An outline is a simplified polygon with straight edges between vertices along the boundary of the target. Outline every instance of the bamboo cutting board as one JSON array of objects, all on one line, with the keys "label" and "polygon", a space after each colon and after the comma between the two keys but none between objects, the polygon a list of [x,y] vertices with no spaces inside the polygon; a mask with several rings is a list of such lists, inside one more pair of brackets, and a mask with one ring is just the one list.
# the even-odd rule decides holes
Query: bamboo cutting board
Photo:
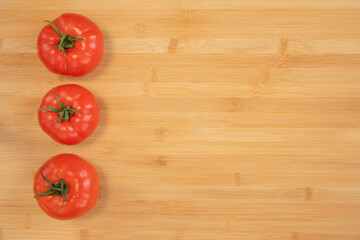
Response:
[{"label": "bamboo cutting board", "polygon": [[[360,2],[356,0],[250,0],[151,0],[91,1],[0,0],[0,7],[0,219],[0,240],[40,239],[47,240],[103,240],[120,239],[193,240],[238,239],[251,240],[267,239],[286,240],[360,240]],[[92,163],[99,172],[101,185],[99,202],[90,213],[78,219],[67,221],[51,219],[41,211],[33,198],[32,185],[35,171],[50,157],[65,152],[77,154]],[[39,60],[36,50],[36,40],[46,18],[51,20],[65,12],[76,12],[89,17],[99,26],[105,36],[105,54],[99,67],[88,76],[77,78],[57,75],[48,71]],[[76,146],[62,146],[51,139],[38,127],[36,110],[44,94],[54,86],[74,82],[88,88],[98,98],[101,108],[101,120],[98,128],[88,140]]]}]

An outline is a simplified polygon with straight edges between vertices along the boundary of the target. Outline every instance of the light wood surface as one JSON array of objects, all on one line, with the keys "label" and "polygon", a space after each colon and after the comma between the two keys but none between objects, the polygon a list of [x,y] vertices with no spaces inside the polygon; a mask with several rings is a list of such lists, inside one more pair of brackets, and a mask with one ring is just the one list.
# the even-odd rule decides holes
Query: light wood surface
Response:
[{"label": "light wood surface", "polygon": [[[279,240],[360,240],[360,1],[356,0],[151,0],[91,1],[0,0],[0,240],[32,239],[55,240],[109,240],[113,239],[200,240],[231,239],[258,240],[274,239]],[[44,214],[33,199],[32,186],[34,172],[50,157],[63,152],[75,153],[91,162],[98,170],[101,182],[101,196],[93,211],[81,218],[69,221],[54,220]],[[88,76],[77,78],[56,75],[48,71],[39,60],[36,50],[36,38],[46,19],[53,19],[65,12],[74,12],[86,15],[99,25],[105,37],[105,54],[99,67]],[[101,121],[95,133],[83,143],[75,146],[62,146],[51,139],[38,127],[36,111],[43,95],[52,87],[67,83],[77,83],[89,89],[98,98],[101,108]]]}]

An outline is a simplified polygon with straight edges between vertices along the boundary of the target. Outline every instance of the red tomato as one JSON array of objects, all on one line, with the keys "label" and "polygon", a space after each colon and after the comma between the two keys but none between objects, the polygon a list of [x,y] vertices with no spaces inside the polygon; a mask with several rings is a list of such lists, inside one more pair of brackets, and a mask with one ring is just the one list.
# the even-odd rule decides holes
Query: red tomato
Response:
[{"label": "red tomato", "polygon": [[65,13],[51,22],[44,27],[39,34],[37,43],[38,55],[47,68],[52,72],[65,75],[82,76],[89,73],[95,69],[99,64],[103,54],[104,43],[103,36],[96,24],[84,16],[72,13]]},{"label": "red tomato", "polygon": [[40,126],[44,132],[45,132],[56,141],[63,144],[71,145],[79,143],[91,135],[98,125],[99,117],[99,106],[95,98],[90,91],[81,86],[73,84],[68,84],[59,86],[49,91],[43,98],[38,111],[38,118]]},{"label": "red tomato", "polygon": [[99,182],[98,175],[95,168],[90,163],[78,156],[73,154],[61,154],[51,158],[39,168],[35,175],[34,182],[34,192],[39,206],[46,214],[54,218],[64,220],[78,217],[86,213],[94,207],[97,201],[99,192]]}]

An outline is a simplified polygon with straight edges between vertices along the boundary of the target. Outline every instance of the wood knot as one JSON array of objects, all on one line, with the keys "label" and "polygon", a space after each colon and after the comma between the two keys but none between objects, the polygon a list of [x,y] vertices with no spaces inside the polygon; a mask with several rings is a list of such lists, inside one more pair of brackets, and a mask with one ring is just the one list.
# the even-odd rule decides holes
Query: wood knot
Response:
[{"label": "wood knot", "polygon": [[148,202],[144,200],[139,200],[138,203],[137,207],[140,209],[146,207],[148,204]]},{"label": "wood knot", "polygon": [[178,40],[176,39],[170,39],[169,47],[168,48],[168,52],[171,53],[176,53],[178,44]]},{"label": "wood knot", "polygon": [[88,238],[88,230],[84,229],[80,231],[80,239],[83,240],[87,240]]},{"label": "wood knot", "polygon": [[99,186],[99,189],[98,200],[102,199],[103,191],[103,187],[101,186]]},{"label": "wood knot", "polygon": [[145,81],[143,86],[143,90],[146,95],[149,95],[150,89],[150,85],[151,83],[155,83],[157,80],[157,69],[155,68],[154,67],[151,71],[150,78]]},{"label": "wood knot", "polygon": [[140,214],[144,214],[145,212],[145,210],[148,206],[148,201],[143,200],[139,200],[137,204],[137,210],[138,210]]},{"label": "wood knot", "polygon": [[231,218],[230,217],[226,217],[225,219],[224,226],[224,231],[229,231],[230,230],[231,222]]},{"label": "wood knot", "polygon": [[261,82],[265,84],[268,83],[269,83],[270,79],[270,77],[271,69],[266,69],[268,70],[264,71],[261,77]]},{"label": "wood knot", "polygon": [[136,24],[135,29],[135,34],[137,38],[144,38],[145,29],[146,29],[144,24]]},{"label": "wood knot", "polygon": [[258,81],[255,81],[253,87],[253,94],[252,94],[254,98],[258,98],[260,97],[259,93],[260,85]]},{"label": "wood knot", "polygon": [[240,111],[241,99],[237,98],[232,98],[231,101],[231,107],[230,112],[238,112]]},{"label": "wood knot", "polygon": [[188,9],[187,8],[184,12],[181,20],[184,24],[189,25],[193,23],[193,14],[194,10]]},{"label": "wood knot", "polygon": [[157,80],[157,69],[156,68],[152,68],[151,73],[151,75],[149,79],[149,83],[155,83]]},{"label": "wood knot", "polygon": [[280,40],[279,50],[280,60],[278,66],[280,68],[286,68],[287,66],[287,55],[288,45],[289,39],[285,38],[284,38]]},{"label": "wood knot", "polygon": [[240,179],[241,181],[241,177],[239,172],[237,172],[234,174],[234,178],[235,184],[236,186],[240,186],[241,182]]},{"label": "wood knot", "polygon": [[313,200],[313,189],[311,188],[306,188],[305,191],[305,199],[306,201],[310,201]]},{"label": "wood knot", "polygon": [[223,119],[224,122],[227,127],[231,127],[232,125],[233,119],[234,117],[232,113],[229,113],[225,115]]},{"label": "wood knot", "polygon": [[174,8],[180,8],[181,5],[181,1],[179,0],[174,0],[173,4]]},{"label": "wood knot", "polygon": [[184,231],[182,230],[178,231],[177,231],[174,239],[177,240],[182,240],[184,236]]},{"label": "wood knot", "polygon": [[32,222],[31,215],[30,214],[26,214],[25,219],[25,228],[27,229],[31,229]]},{"label": "wood knot", "polygon": [[111,153],[112,149],[112,144],[109,142],[105,142],[101,147],[101,151],[102,153],[107,154]]},{"label": "wood knot", "polygon": [[164,141],[165,139],[165,135],[166,131],[164,127],[158,127],[160,128],[156,128],[155,131],[155,140],[158,141]]},{"label": "wood knot", "polygon": [[168,164],[169,157],[165,156],[159,156],[156,160],[156,165],[158,169],[166,169]]},{"label": "wood knot", "polygon": [[253,89],[253,97],[255,98],[259,98],[260,96],[260,90],[265,84],[269,83],[270,79],[270,77],[271,69],[267,69],[261,74],[260,78],[254,80]]},{"label": "wood knot", "polygon": [[299,240],[300,238],[299,237],[299,233],[297,232],[292,232],[292,239],[295,240]]}]

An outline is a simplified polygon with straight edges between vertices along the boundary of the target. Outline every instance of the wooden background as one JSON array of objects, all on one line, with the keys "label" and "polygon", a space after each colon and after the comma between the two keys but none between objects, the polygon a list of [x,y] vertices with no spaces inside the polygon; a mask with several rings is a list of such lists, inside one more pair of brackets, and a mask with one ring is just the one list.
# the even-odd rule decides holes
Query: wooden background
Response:
[{"label": "wooden background", "polygon": [[[360,240],[360,1],[356,0],[225,0],[152,0],[90,1],[0,0],[0,240],[40,239],[47,240],[107,240],[111,239],[202,240],[228,239],[261,240],[273,239],[280,240]],[[98,170],[101,181],[101,195],[97,205],[89,214],[71,221],[60,221],[49,218],[40,209],[33,198],[32,186],[34,172],[50,157],[63,152],[76,153],[91,162]],[[51,20],[65,12],[74,12],[86,15],[98,24],[105,37],[105,54],[99,67],[88,76],[77,78],[56,75],[48,71],[39,60],[36,50],[36,40],[46,18]],[[77,83],[90,89],[101,103],[101,120],[98,128],[88,140],[76,146],[62,146],[48,137],[38,126],[36,111],[44,94],[53,87],[67,83]]]}]

